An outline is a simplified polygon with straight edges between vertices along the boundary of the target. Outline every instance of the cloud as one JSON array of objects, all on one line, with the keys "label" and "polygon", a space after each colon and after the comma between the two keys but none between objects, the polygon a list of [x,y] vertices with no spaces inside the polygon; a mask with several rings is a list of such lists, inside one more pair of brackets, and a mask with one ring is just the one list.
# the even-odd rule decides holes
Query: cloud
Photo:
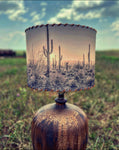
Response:
[{"label": "cloud", "polygon": [[29,10],[27,9],[26,9],[24,5],[24,1],[22,0],[18,1],[0,1],[0,14],[4,14],[8,16],[9,19],[13,21],[19,20],[20,21],[25,22],[28,20],[21,15],[23,15]]},{"label": "cloud", "polygon": [[109,17],[119,17],[119,13],[117,13],[119,9],[119,2],[117,1],[113,1],[109,2],[107,1],[97,0],[90,2],[92,1],[78,1],[74,0],[76,1],[72,1],[72,3],[65,8],[60,9],[60,11],[55,15],[57,16],[51,17],[48,21],[48,23],[58,23],[62,21],[63,20],[67,21],[66,22],[70,20],[74,21],[78,21],[82,19],[82,20],[85,19],[90,20],[95,19],[99,19]]},{"label": "cloud", "polygon": [[113,32],[114,30],[116,32],[115,35],[115,36],[119,36],[119,20],[117,20],[111,24],[111,28]]},{"label": "cloud", "polygon": [[96,7],[96,8],[100,6],[102,3],[103,5],[103,1],[99,0],[92,1],[92,2],[88,0],[86,1],[73,1],[71,5],[71,7],[76,9],[77,10],[81,9],[82,10],[94,8]]},{"label": "cloud", "polygon": [[21,36],[25,36],[25,33],[20,31],[17,31],[9,33],[9,37],[12,38],[16,36],[16,35],[19,36],[17,35]]},{"label": "cloud", "polygon": [[105,2],[104,5],[105,3],[104,7],[105,9],[102,15],[104,17],[119,17],[119,12],[118,14],[119,7],[119,3],[116,1],[113,1],[109,2]]},{"label": "cloud", "polygon": [[37,11],[36,13],[35,11],[30,14],[32,16],[32,20],[31,21],[33,22],[38,21],[40,17],[38,13],[37,15]]},{"label": "cloud", "polygon": [[82,13],[78,15],[75,16],[74,20],[77,21],[83,19],[87,19],[87,20],[99,18],[101,17],[101,13],[103,10],[104,9],[100,10],[100,12],[98,11],[88,11],[90,12],[83,14],[85,13]]},{"label": "cloud", "polygon": [[42,20],[42,17],[43,19],[46,14],[46,8],[42,8],[41,11],[42,12],[38,14],[36,11],[32,12],[30,15],[32,18],[31,23],[32,21],[35,25],[42,24],[45,22]]},{"label": "cloud", "polygon": [[5,32],[4,37],[2,37],[4,36],[0,37],[1,40],[6,41],[7,41],[7,42],[12,40],[12,39],[16,37],[20,37],[24,38],[25,37],[25,33],[20,31],[16,31],[14,32],[6,33]]},{"label": "cloud", "polygon": [[41,2],[40,5],[43,6],[47,6],[47,3],[45,2]]},{"label": "cloud", "polygon": [[[50,23],[58,23],[63,19],[68,20],[72,20],[76,21],[82,19],[92,19],[99,18],[101,15],[102,10],[98,11],[97,10],[93,11],[90,9],[101,4],[103,2],[101,1],[90,2],[88,1],[73,1],[69,6],[68,4],[66,8],[64,8],[60,9],[60,10],[55,17],[50,18],[48,21]],[[91,10],[87,12],[84,10],[89,10],[87,9]]]}]

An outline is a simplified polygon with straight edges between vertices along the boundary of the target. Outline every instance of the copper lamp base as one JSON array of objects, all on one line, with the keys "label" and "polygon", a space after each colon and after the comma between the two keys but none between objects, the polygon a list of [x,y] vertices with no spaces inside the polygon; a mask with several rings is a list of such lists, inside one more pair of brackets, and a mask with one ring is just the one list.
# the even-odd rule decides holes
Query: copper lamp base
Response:
[{"label": "copper lamp base", "polygon": [[32,124],[32,130],[31,135],[32,133],[32,139],[33,149],[36,150],[85,150],[86,148],[88,137],[88,121],[86,116],[82,109],[74,105],[65,102],[67,101],[61,96],[59,96],[56,100],[55,98],[56,103],[46,105],[38,110],[33,119]]}]

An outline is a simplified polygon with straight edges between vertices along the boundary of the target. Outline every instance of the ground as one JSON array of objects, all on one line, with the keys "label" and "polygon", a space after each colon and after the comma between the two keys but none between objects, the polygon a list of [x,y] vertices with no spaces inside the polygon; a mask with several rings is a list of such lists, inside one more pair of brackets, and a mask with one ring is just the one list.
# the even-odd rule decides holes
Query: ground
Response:
[{"label": "ground", "polygon": [[[83,109],[86,114],[87,114],[89,127],[89,136],[88,141],[87,150],[118,150],[119,148],[119,103],[119,51],[109,51],[107,52],[97,52],[96,55],[95,78],[95,86],[89,90],[83,90],[79,92],[69,92],[65,94],[66,98],[67,98],[68,102],[78,106]],[[0,59],[0,119],[0,150],[8,149],[15,150],[19,149],[32,150],[31,133],[31,123],[34,113],[41,107],[46,104],[53,103],[55,98],[57,97],[57,92],[40,92],[34,91],[27,87],[26,58],[8,58],[6,59]]]}]

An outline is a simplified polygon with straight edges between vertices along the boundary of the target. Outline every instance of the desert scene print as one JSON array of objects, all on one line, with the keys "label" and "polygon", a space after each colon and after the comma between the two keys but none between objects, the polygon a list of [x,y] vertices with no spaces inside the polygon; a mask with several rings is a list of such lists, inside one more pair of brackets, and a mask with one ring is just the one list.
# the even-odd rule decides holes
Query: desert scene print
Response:
[{"label": "desert scene print", "polygon": [[61,26],[56,25],[52,26],[53,25],[42,25],[44,26],[36,27],[32,28],[26,31],[27,57],[27,70],[28,82],[28,86],[34,89],[51,91],[49,90],[58,91],[56,90],[63,91],[63,90],[67,91],[72,90],[70,91],[85,89],[90,88],[94,86],[95,74],[95,45],[96,31],[92,29],[88,28],[88,29],[81,26],[76,26],[66,25],[68,26],[60,25]]}]

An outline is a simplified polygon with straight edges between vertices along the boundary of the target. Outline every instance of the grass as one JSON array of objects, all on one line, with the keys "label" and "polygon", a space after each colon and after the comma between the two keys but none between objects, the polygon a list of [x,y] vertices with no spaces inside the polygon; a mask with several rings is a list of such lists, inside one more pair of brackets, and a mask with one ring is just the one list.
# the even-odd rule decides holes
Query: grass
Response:
[{"label": "grass", "polygon": [[20,56],[19,57],[21,56],[24,57],[26,53],[25,54],[25,50],[16,50],[15,53],[16,51],[16,56]]},{"label": "grass", "polygon": [[[119,150],[119,51],[114,52],[108,51],[110,52],[97,52],[96,55],[95,81],[95,87],[89,90],[85,91],[75,92],[76,93],[71,92],[66,94],[66,98],[68,99],[68,102],[76,105],[82,108],[88,117],[89,123],[89,136],[88,141],[87,150]],[[57,93],[53,92],[54,93],[46,92],[33,92],[28,88],[26,86],[27,82],[26,67],[26,58],[8,58],[6,59],[1,59],[0,62],[0,123],[0,149],[3,150],[9,149],[12,150],[22,149],[27,150],[32,150],[31,135],[31,123],[33,115],[39,108],[46,104],[53,103],[55,98],[57,97]]]}]

